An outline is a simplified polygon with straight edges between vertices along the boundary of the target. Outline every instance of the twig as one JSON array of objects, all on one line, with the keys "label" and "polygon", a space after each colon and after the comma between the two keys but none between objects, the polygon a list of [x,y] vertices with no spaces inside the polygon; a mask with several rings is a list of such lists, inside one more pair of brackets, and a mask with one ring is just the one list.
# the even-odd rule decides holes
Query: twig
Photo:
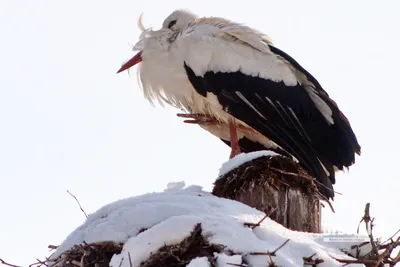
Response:
[{"label": "twig", "polygon": [[[359,263],[366,265],[368,267],[376,267],[385,265],[390,264],[388,266],[392,267],[400,262],[400,252],[395,258],[391,258],[391,255],[394,249],[400,245],[400,236],[394,241],[392,238],[397,235],[398,231],[391,237],[383,243],[379,243],[374,241],[373,234],[373,224],[374,218],[371,218],[370,213],[370,203],[366,203],[364,211],[364,215],[361,220],[357,228],[357,233],[359,233],[359,228],[362,222],[365,222],[366,228],[369,238],[369,242],[365,242],[360,244],[356,246],[352,246],[351,249],[360,247],[366,244],[370,243],[373,249],[368,253],[360,257],[358,250],[357,252],[356,259],[341,259],[333,258],[337,261],[344,264]],[[384,250],[381,254],[378,252]],[[391,241],[390,243],[386,243],[387,241]],[[354,256],[349,254],[349,256],[355,257]]]},{"label": "twig", "polygon": [[265,215],[259,222],[255,223],[244,223],[244,225],[250,227],[251,229],[255,229],[253,228],[260,226],[263,221],[267,218],[271,216],[277,209],[276,207],[272,209],[271,209],[268,214]]},{"label": "twig", "polygon": [[394,265],[394,264],[398,263],[399,261],[400,263],[400,250],[395,258],[394,257],[392,261],[393,263],[393,267]]},{"label": "twig", "polygon": [[287,244],[290,240],[291,239],[287,239],[287,240],[270,254],[275,255],[275,253]]},{"label": "twig", "polygon": [[291,176],[299,177],[309,181],[314,182],[328,190],[340,195],[342,195],[342,193],[335,191],[332,189],[321,183],[314,178],[312,177],[308,177],[304,175],[294,173],[286,171],[270,166],[268,166],[269,168],[282,174],[288,175]]},{"label": "twig", "polygon": [[30,267],[33,266],[39,266],[39,267],[44,265],[45,266],[49,266],[47,263],[49,262],[49,258],[45,258],[47,259],[44,261],[37,259],[36,260],[37,262],[33,264],[30,265]]},{"label": "twig", "polygon": [[269,265],[268,263],[268,267],[277,267],[277,266],[273,260],[271,255],[268,255],[270,260]]},{"label": "twig", "polygon": [[374,218],[371,219],[370,212],[370,203],[366,203],[364,213],[364,215],[360,221],[357,231],[358,234],[359,232],[359,227],[360,225],[364,220],[365,224],[367,233],[370,239],[370,242],[373,249],[372,251],[376,257],[379,255],[379,252],[376,246],[376,244],[374,240],[372,230],[374,225],[373,224]]},{"label": "twig", "polygon": [[272,256],[276,256],[276,252],[286,245],[290,240],[291,239],[287,239],[283,244],[278,247],[278,248],[271,252],[252,252],[248,254],[250,255],[263,255]]},{"label": "twig", "polygon": [[4,265],[6,265],[12,267],[20,267],[22,266],[11,264],[6,262],[0,258],[0,263]]},{"label": "twig", "polygon": [[313,257],[317,254],[315,253],[310,256],[308,257],[303,257],[304,264],[305,266],[308,265],[312,265],[310,266],[315,267],[319,264],[324,262],[324,260],[319,258],[317,258],[313,259]]},{"label": "twig", "polygon": [[70,192],[67,190],[68,195],[69,194],[75,199],[79,206],[81,210],[84,214],[86,217],[87,219],[88,217],[86,213],[82,207],[79,201],[76,196],[75,196]]},{"label": "twig", "polygon": [[48,248],[51,250],[57,249],[59,247],[55,245],[48,245]]},{"label": "twig", "polygon": [[119,267],[121,267],[124,260],[124,258],[122,258],[120,262]]},{"label": "twig", "polygon": [[330,206],[332,212],[335,213],[335,211],[332,204],[331,203],[327,197],[323,195],[319,192],[318,191],[318,196],[321,197],[321,200],[326,202],[327,204],[328,202],[329,208]]},{"label": "twig", "polygon": [[130,267],[134,266],[132,264],[130,252],[128,252],[128,256],[130,265]]},{"label": "twig", "polygon": [[387,241],[382,242],[383,244],[393,239],[400,231],[400,229],[398,229],[391,237],[386,240]]}]

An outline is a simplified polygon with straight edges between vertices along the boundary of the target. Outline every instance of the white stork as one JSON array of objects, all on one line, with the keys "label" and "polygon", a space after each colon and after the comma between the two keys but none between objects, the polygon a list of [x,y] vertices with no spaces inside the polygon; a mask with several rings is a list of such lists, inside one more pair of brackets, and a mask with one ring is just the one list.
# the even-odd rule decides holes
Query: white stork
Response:
[{"label": "white stork", "polygon": [[174,12],[166,18],[160,30],[144,30],[134,48],[138,53],[120,68],[119,73],[141,62],[138,70],[141,84],[145,97],[150,101],[159,100],[189,113],[177,115],[194,119],[185,122],[196,123],[223,140],[232,148],[231,158],[242,151],[272,150],[294,158],[320,183],[320,192],[332,200],[334,195],[335,171],[350,167],[355,162],[355,154],[360,154],[360,146],[347,119],[335,103],[323,89],[316,79],[286,53],[275,47],[267,36],[254,29],[222,18],[210,17],[198,17],[190,12],[179,10]]}]

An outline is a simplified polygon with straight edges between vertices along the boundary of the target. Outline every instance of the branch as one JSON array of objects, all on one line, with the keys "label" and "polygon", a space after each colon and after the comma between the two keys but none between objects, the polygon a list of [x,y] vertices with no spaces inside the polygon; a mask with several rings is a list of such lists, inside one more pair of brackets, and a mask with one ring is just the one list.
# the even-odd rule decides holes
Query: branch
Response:
[{"label": "branch", "polygon": [[69,194],[75,199],[79,206],[81,210],[84,214],[86,217],[87,219],[88,217],[86,213],[82,207],[79,201],[76,196],[75,196],[70,192],[67,190],[68,195]]},{"label": "branch", "polygon": [[359,232],[359,228],[360,224],[364,221],[365,222],[366,230],[370,239],[370,242],[373,249],[372,252],[375,256],[378,256],[379,254],[376,244],[374,240],[372,230],[374,225],[373,224],[374,218],[371,219],[370,212],[370,203],[366,203],[364,213],[364,215],[360,221],[357,231],[358,234]]},{"label": "branch", "polygon": [[[395,258],[391,258],[391,255],[394,249],[400,246],[400,235],[395,241],[392,239],[399,231],[396,232],[393,236],[383,243],[379,243],[374,241],[373,234],[373,224],[374,218],[371,218],[370,213],[370,203],[366,203],[364,211],[364,215],[361,220],[357,228],[357,233],[359,233],[359,228],[361,223],[365,221],[366,228],[369,238],[369,242],[360,244],[356,246],[352,246],[351,249],[363,246],[364,245],[370,243],[372,247],[371,251],[363,256],[360,257],[358,252],[356,256],[357,259],[341,259],[333,258],[338,262],[347,264],[356,263],[360,263],[365,265],[368,267],[375,267],[382,266],[385,264],[389,264],[388,266],[392,267],[400,262],[400,252]],[[378,252],[384,250],[381,254]],[[386,243],[387,241],[391,241],[390,243]],[[354,256],[349,254],[349,256],[355,257]]]},{"label": "branch", "polygon": [[253,229],[261,225],[261,224],[264,220],[272,215],[277,209],[277,207],[276,207],[272,209],[271,209],[268,214],[265,215],[259,222],[255,223],[244,223],[244,225],[250,227],[252,229]]},{"label": "branch", "polygon": [[20,267],[22,266],[11,264],[6,262],[0,258],[0,263],[7,266],[14,267]]},{"label": "branch", "polygon": [[398,229],[392,236],[385,241],[384,240],[383,244],[393,239],[400,231],[400,229]]},{"label": "branch", "polygon": [[315,252],[314,254],[308,257],[303,257],[304,265],[304,266],[309,265],[314,266],[312,267],[316,267],[319,264],[324,262],[324,260],[319,258],[317,258],[313,259],[313,258],[316,254]]},{"label": "branch", "polygon": [[263,255],[272,256],[276,256],[276,252],[286,245],[290,240],[291,239],[287,239],[283,244],[278,247],[278,248],[271,252],[254,252],[248,254],[250,255]]}]

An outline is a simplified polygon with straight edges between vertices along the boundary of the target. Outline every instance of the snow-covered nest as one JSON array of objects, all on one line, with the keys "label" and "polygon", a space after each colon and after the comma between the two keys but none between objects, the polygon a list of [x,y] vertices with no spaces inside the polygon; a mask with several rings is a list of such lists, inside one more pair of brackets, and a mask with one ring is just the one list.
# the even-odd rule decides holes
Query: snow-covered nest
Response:
[{"label": "snow-covered nest", "polygon": [[312,177],[296,162],[288,158],[269,151],[256,151],[258,152],[244,153],[240,154],[223,164],[219,173],[219,177],[216,181],[212,193],[217,196],[221,196],[225,198],[234,199],[238,199],[236,196],[249,191],[249,188],[253,188],[257,186],[267,186],[271,185],[278,190],[279,187],[283,187],[286,191],[288,188],[298,190],[316,199],[326,200],[319,192],[316,179]]},{"label": "snow-covered nest", "polygon": [[[343,266],[333,258],[352,259],[338,249],[338,242],[326,242],[323,235],[298,232],[289,230],[267,218],[258,226],[253,226],[265,217],[264,213],[236,201],[216,197],[196,186],[184,187],[184,183],[177,183],[169,186],[164,192],[147,194],[118,201],[107,205],[90,215],[84,223],[69,235],[50,258],[49,264],[55,266],[73,266],[72,261],[78,266],[107,266],[109,260],[109,266],[117,267],[156,266],[185,266],[196,267],[245,265],[266,267],[272,261],[279,266],[303,266],[305,257],[324,260],[319,266]],[[88,250],[92,255],[101,250],[102,264],[83,265],[81,259]],[[268,255],[282,245],[286,240],[290,240],[273,255]],[[346,242],[347,248],[355,243]]]}]

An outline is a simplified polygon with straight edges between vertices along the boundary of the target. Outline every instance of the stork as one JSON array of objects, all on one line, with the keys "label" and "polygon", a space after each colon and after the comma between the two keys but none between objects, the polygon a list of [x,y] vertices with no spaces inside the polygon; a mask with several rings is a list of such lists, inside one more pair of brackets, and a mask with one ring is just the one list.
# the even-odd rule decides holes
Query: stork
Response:
[{"label": "stork", "polygon": [[213,17],[200,17],[188,11],[176,10],[166,18],[160,30],[144,29],[133,49],[139,52],[119,69],[118,73],[140,63],[138,72],[144,95],[150,102],[159,101],[173,106],[186,112],[177,116],[188,118],[185,122],[198,124],[231,146],[231,158],[239,153],[261,150],[272,150],[290,157],[299,162],[310,175],[316,178],[320,185],[320,192],[328,198],[334,198],[333,185],[335,181],[335,172],[351,166],[355,161],[355,154],[360,154],[361,148],[348,120],[318,81],[293,58],[275,46],[267,35],[247,26],[223,18]]}]

